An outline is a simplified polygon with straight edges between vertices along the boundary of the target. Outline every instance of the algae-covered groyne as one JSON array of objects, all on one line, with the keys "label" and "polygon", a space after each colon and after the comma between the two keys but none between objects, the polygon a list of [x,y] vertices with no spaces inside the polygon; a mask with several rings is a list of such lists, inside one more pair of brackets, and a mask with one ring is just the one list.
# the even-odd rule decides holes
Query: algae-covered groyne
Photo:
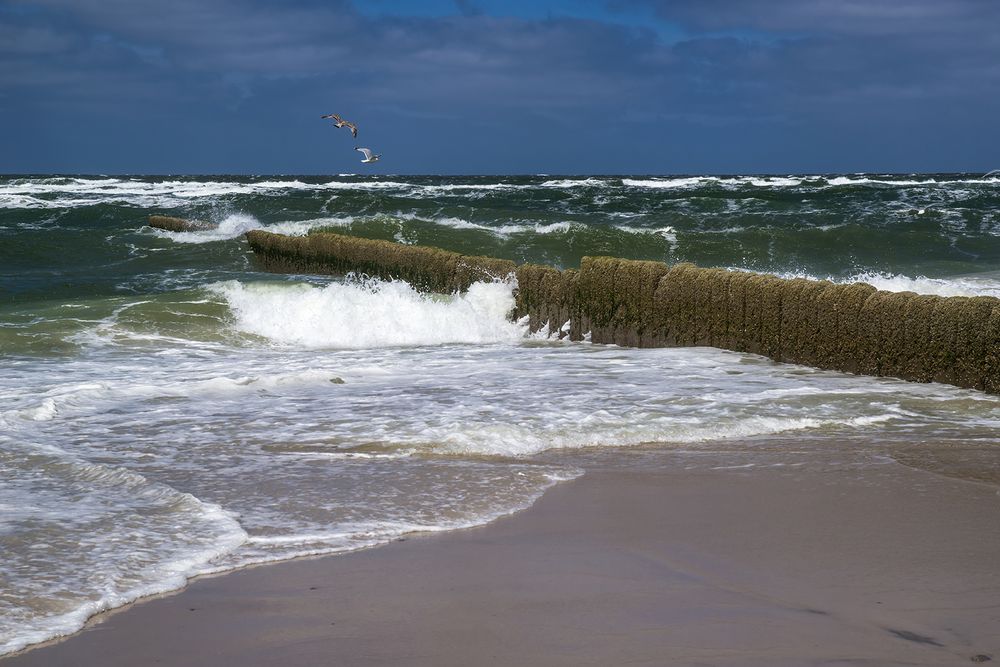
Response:
[{"label": "algae-covered groyne", "polygon": [[215,226],[210,223],[201,221],[184,219],[170,216],[154,215],[148,216],[148,226],[173,232],[181,232],[205,230]]},{"label": "algae-covered groyne", "polygon": [[246,235],[252,249],[266,270],[332,274],[359,272],[386,279],[402,279],[421,289],[446,292],[466,290],[473,281],[517,275],[515,318],[528,317],[532,332],[546,326],[578,341],[589,331],[592,342],[644,347],[709,346],[764,355],[778,361],[875,376],[890,376],[922,382],[936,381],[1000,394],[1000,299],[992,297],[947,297],[880,291],[867,284],[836,284],[825,281],[781,278],[745,272],[606,257],[584,257],[580,269],[564,270],[485,257],[468,256],[439,249],[324,233],[295,238],[254,229]]},{"label": "algae-covered groyne", "polygon": [[351,271],[385,279],[402,279],[420,289],[447,293],[467,290],[472,283],[509,275],[517,269],[513,261],[477,256],[468,256],[435,248],[407,245],[380,240],[371,240],[331,233],[313,233],[303,237],[286,236],[253,229],[246,236],[251,247],[265,269],[273,271],[340,275]]}]

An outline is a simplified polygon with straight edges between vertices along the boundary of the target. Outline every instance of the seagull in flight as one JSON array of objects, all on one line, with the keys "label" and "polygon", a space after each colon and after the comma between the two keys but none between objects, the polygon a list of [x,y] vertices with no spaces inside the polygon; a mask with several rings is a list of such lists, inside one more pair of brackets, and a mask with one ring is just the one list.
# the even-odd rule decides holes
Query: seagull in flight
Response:
[{"label": "seagull in flight", "polygon": [[322,119],[331,119],[335,127],[338,128],[346,127],[350,129],[353,137],[356,138],[357,134],[357,128],[355,124],[349,121],[343,119],[337,114],[326,114],[321,116]]},{"label": "seagull in flight", "polygon": [[355,150],[363,153],[365,157],[362,161],[364,163],[370,163],[375,162],[379,160],[382,154],[373,154],[371,150],[367,148],[356,147]]}]

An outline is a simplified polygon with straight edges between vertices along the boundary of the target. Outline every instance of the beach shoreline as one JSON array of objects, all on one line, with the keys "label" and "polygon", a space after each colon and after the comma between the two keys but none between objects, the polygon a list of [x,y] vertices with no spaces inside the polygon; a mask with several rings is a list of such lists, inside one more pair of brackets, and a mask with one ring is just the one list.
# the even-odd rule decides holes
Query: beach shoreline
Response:
[{"label": "beach shoreline", "polygon": [[373,549],[249,568],[193,580],[186,588],[100,615],[78,634],[0,659],[2,667],[41,665],[300,665],[627,664],[716,665],[960,665],[1000,654],[1000,571],[1000,537],[994,527],[1000,498],[996,487],[888,463],[827,470],[764,468],[717,470],[623,469],[595,466],[579,479],[557,485],[528,509],[477,528],[439,534],[421,534]]}]

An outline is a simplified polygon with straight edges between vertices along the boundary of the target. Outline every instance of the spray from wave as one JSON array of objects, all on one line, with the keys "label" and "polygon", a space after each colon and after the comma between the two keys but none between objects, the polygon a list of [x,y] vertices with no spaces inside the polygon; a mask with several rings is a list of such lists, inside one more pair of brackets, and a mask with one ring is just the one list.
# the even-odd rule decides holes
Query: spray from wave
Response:
[{"label": "spray from wave", "polygon": [[171,239],[176,242],[183,243],[199,244],[232,239],[240,237],[250,230],[263,228],[262,224],[256,217],[246,214],[238,213],[226,216],[217,226],[202,230],[182,232],[174,232],[162,230],[156,230],[157,234]]},{"label": "spray from wave", "polygon": [[784,278],[804,278],[814,280],[827,280],[838,284],[867,283],[880,290],[894,292],[902,292],[907,291],[919,294],[943,296],[991,296],[1000,298],[1000,279],[994,273],[980,277],[974,276],[964,276],[944,278],[931,278],[923,276],[912,277],[900,274],[867,271],[853,274],[845,277],[819,276],[804,272],[785,272],[777,274]]},{"label": "spray from wave", "polygon": [[466,294],[447,296],[422,294],[402,281],[385,282],[377,281],[337,283],[320,286],[302,284],[246,283],[231,281],[214,285],[212,289],[226,300],[234,316],[234,326],[242,332],[262,336],[277,344],[315,348],[348,349],[456,344],[514,343],[524,338],[527,326],[509,321],[508,316],[514,306],[512,284],[504,282],[473,284]]}]

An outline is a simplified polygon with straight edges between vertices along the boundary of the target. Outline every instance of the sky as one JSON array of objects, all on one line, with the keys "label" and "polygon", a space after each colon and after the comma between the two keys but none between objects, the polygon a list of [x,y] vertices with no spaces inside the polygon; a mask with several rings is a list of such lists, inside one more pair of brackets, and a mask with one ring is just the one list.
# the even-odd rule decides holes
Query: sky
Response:
[{"label": "sky", "polygon": [[[1000,2],[989,0],[317,0],[0,0],[0,173],[173,174],[503,174],[507,173],[610,174],[794,173],[986,171],[1000,168]],[[360,127],[357,141],[319,118],[337,112]],[[354,146],[367,146],[384,156],[376,165],[362,164]]]}]

